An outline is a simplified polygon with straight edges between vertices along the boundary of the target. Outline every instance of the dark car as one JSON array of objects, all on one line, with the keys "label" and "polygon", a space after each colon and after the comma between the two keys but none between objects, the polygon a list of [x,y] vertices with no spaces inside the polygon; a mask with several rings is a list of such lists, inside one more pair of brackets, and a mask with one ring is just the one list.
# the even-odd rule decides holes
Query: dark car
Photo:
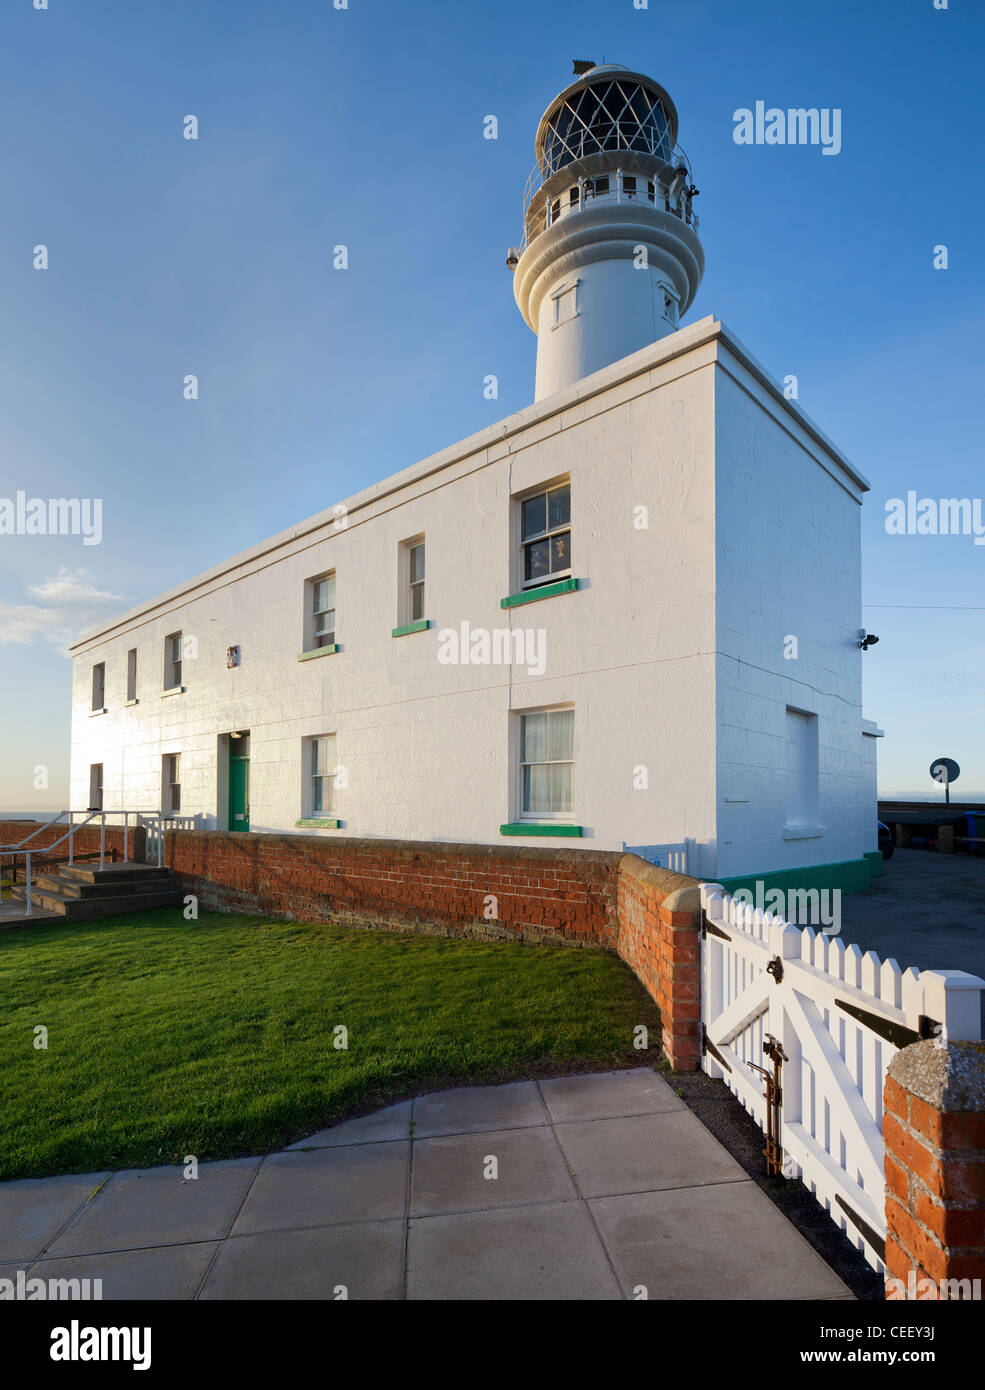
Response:
[{"label": "dark car", "polygon": [[892,833],[887,825],[880,821],[877,822],[878,832],[878,847],[882,854],[884,861],[892,857],[894,850],[894,845]]}]

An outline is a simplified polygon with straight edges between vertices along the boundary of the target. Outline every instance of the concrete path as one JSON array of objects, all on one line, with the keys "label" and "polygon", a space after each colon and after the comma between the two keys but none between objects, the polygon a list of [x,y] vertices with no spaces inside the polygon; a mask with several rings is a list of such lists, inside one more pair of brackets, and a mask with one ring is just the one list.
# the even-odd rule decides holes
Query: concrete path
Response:
[{"label": "concrete path", "polygon": [[0,1278],[100,1278],[104,1299],[546,1299],[847,1299],[853,1295],[660,1077],[648,1069],[432,1093],[333,1127],[271,1156],[201,1164],[197,1180],[184,1181],[181,1169],[164,1167],[0,1183]]}]

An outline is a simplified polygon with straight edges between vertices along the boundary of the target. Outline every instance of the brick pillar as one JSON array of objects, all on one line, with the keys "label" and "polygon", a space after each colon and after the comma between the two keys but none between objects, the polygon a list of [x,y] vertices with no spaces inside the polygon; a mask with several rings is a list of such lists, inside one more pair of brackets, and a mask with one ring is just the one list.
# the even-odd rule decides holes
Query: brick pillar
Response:
[{"label": "brick pillar", "polygon": [[[919,1041],[901,1050],[891,1062],[884,1089],[884,1119],[887,1233],[886,1250],[886,1298],[894,1300],[985,1297],[985,1041]],[[941,1281],[967,1281],[963,1286],[953,1283],[941,1291]]]},{"label": "brick pillar", "polygon": [[661,1013],[663,1050],[674,1070],[690,1071],[699,1069],[701,1061],[701,951],[700,930],[701,918],[700,887],[697,884],[671,892],[662,902],[659,909],[658,1002]]}]

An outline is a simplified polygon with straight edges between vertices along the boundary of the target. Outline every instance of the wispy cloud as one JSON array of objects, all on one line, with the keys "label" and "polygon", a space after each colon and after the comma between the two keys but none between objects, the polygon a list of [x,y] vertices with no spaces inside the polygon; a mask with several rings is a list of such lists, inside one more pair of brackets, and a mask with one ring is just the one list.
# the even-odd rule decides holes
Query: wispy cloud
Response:
[{"label": "wispy cloud", "polygon": [[27,586],[26,592],[30,597],[42,600],[42,604],[10,603],[0,597],[0,644],[33,645],[40,641],[48,642],[66,656],[69,644],[84,631],[98,623],[114,607],[121,603],[125,597],[97,587],[86,570],[62,567],[55,576],[38,584]]}]

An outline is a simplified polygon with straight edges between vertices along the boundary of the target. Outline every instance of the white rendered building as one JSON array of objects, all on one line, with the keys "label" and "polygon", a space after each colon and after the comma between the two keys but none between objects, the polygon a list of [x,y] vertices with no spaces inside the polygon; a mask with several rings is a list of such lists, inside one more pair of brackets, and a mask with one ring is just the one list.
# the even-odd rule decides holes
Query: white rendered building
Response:
[{"label": "white rendered building", "polygon": [[538,339],[536,403],[87,634],[74,647],[71,806],[179,810],[208,828],[535,846],[556,835],[572,848],[689,847],[688,871],[717,879],[803,872],[812,883],[860,887],[876,847],[875,727],[861,719],[860,506],[867,482],[723,325],[711,317],[680,328],[704,268],[688,168],[676,145],[677,117],[669,97],[651,80],[608,64],[585,73],[553,102],[541,123],[522,246],[510,251],[517,302]]}]

